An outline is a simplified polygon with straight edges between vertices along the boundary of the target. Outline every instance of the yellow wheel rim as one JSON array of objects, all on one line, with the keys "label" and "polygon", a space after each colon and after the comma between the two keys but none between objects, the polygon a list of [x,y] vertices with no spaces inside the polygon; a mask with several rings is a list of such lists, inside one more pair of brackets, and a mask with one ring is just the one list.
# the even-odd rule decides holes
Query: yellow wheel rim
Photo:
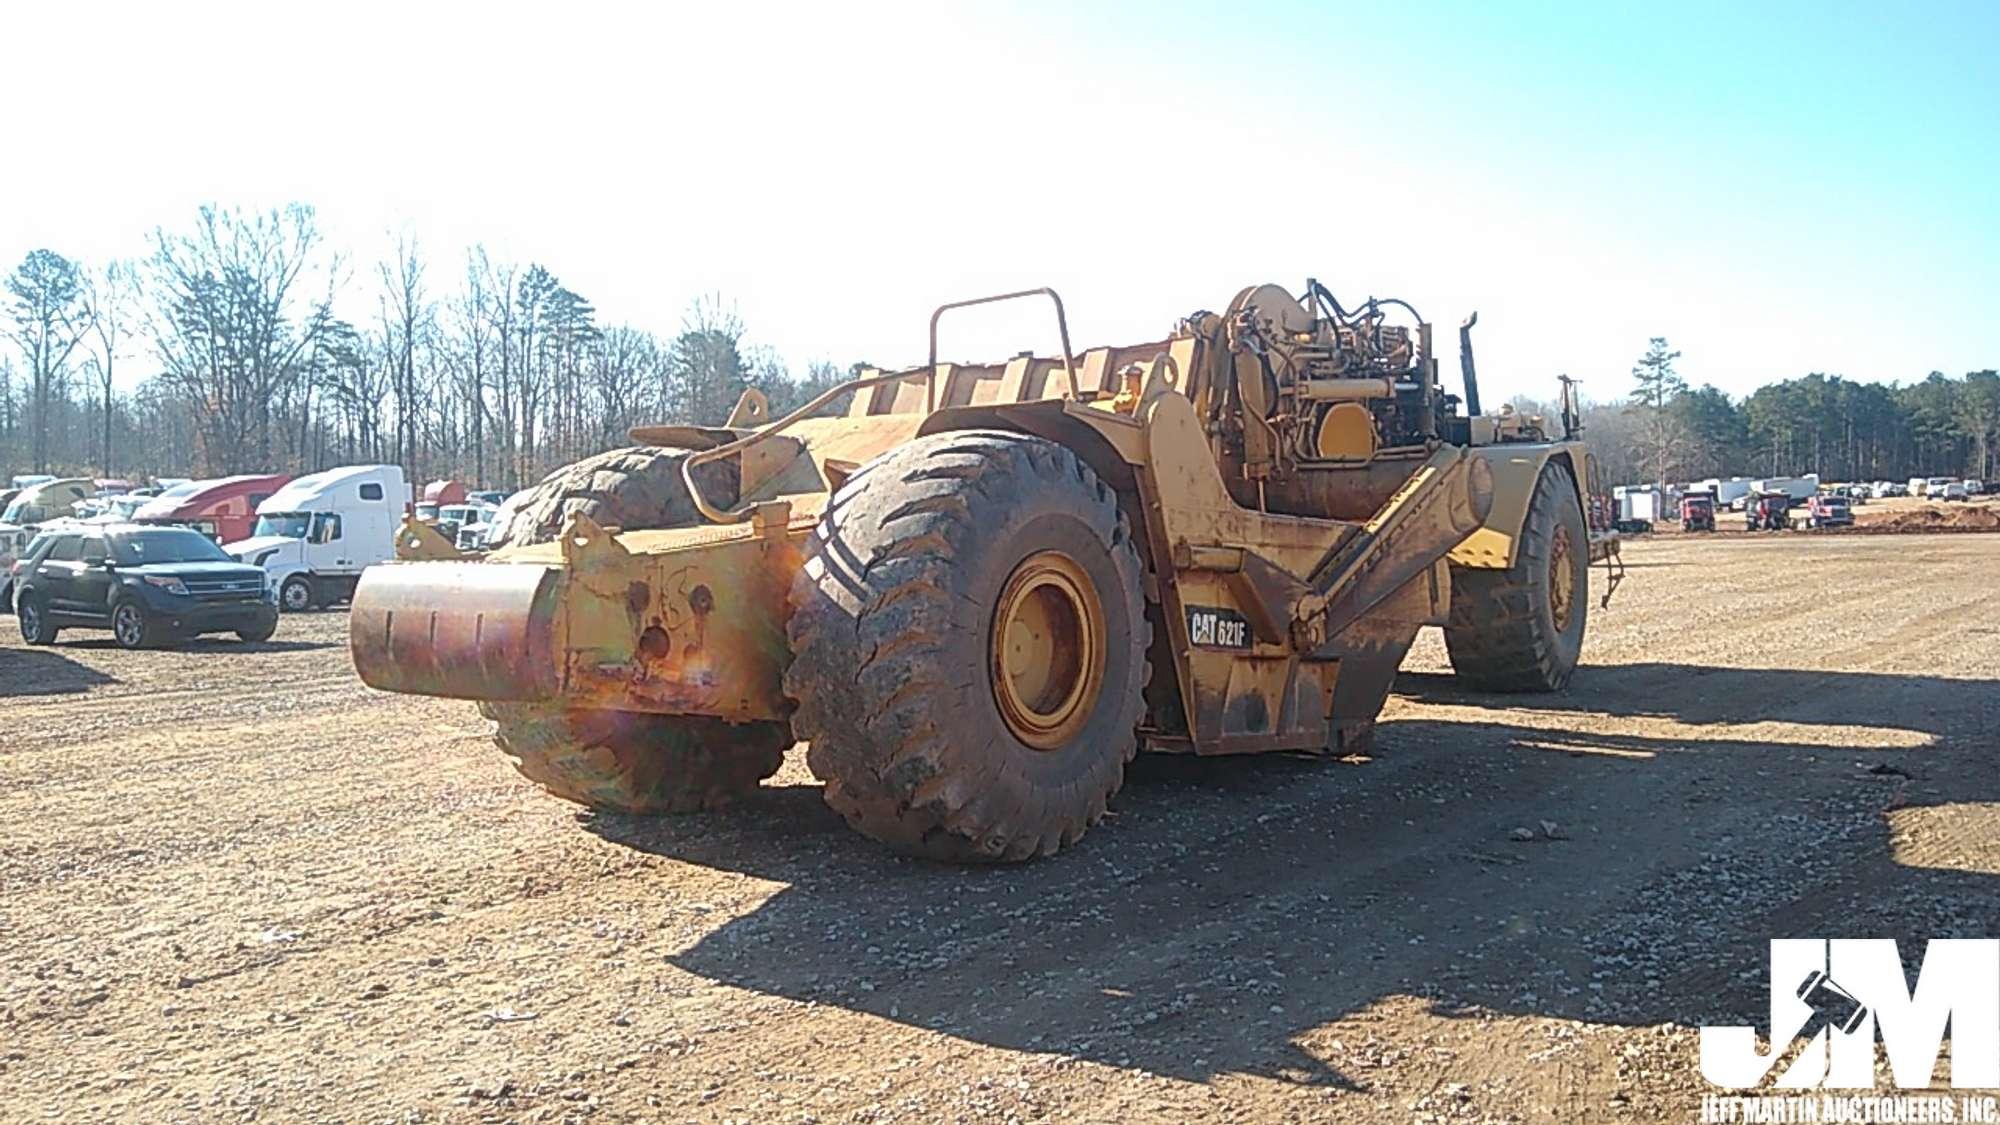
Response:
[{"label": "yellow wheel rim", "polygon": [[1044,550],[1020,562],[1004,586],[995,611],[991,639],[993,685],[1002,718],[1015,738],[1038,750],[1057,750],[1070,743],[1080,732],[1091,714],[1102,686],[1106,631],[1102,605],[1088,575],[1074,560],[1060,552]]},{"label": "yellow wheel rim", "polygon": [[1550,556],[1550,603],[1555,626],[1558,632],[1566,631],[1570,623],[1575,597],[1575,576],[1571,557],[1573,548],[1569,528],[1565,525],[1558,525],[1553,538]]}]

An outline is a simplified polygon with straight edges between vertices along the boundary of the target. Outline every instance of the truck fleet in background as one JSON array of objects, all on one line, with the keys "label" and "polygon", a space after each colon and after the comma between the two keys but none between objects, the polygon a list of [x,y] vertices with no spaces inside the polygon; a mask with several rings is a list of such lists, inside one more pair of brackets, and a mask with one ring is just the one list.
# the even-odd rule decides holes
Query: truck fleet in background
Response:
[{"label": "truck fleet in background", "polygon": [[1852,506],[1876,499],[1915,497],[1938,501],[1966,501],[1973,497],[2000,492],[2000,483],[1945,477],[1911,478],[1907,483],[1892,481],[1824,483],[1817,473],[1796,477],[1751,478],[1738,476],[1680,483],[1667,486],[1616,486],[1611,496],[1613,527],[1623,533],[1646,533],[1662,522],[1678,522],[1683,531],[1714,531],[1718,512],[1741,512],[1747,531],[1850,526],[1854,523]]},{"label": "truck fleet in background", "polygon": [[297,477],[286,474],[252,474],[202,480],[169,477],[147,485],[120,480],[16,475],[0,493],[0,610],[12,612],[16,572],[38,534],[71,528],[138,524],[190,528],[212,539],[230,558],[262,568],[270,593],[284,611],[294,612],[346,602],[365,567],[395,558],[398,527],[408,518],[432,525],[459,551],[480,552],[508,494],[495,491],[469,491],[456,481],[433,482],[417,500],[400,466],[358,464]]}]

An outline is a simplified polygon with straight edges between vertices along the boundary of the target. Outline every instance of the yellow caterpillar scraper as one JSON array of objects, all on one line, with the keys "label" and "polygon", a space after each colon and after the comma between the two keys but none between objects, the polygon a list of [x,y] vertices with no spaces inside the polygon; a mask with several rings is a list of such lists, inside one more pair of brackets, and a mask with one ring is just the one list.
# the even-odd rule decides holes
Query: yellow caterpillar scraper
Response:
[{"label": "yellow caterpillar scraper", "polygon": [[[635,443],[554,473],[496,534],[486,561],[411,562],[369,569],[354,599],[351,649],[362,679],[379,689],[478,700],[519,769],[558,795],[596,807],[653,813],[715,807],[754,788],[800,740],[831,804],[859,831],[911,853],[950,860],[1009,861],[1049,854],[1077,840],[1104,812],[1137,749],[1210,755],[1364,750],[1399,663],[1422,626],[1443,626],[1455,672],[1479,690],[1556,691],[1575,668],[1588,614],[1588,565],[1616,545],[1593,542],[1584,517],[1588,464],[1567,399],[1559,438],[1537,417],[1479,414],[1467,321],[1461,330],[1465,406],[1441,384],[1430,327],[1404,302],[1372,299],[1350,311],[1312,281],[1301,296],[1271,284],[1242,290],[1221,313],[1196,312],[1160,340],[1073,353],[1060,299],[1044,289],[946,305],[931,317],[931,362],[909,371],[868,373],[775,422],[752,390],[723,427],[643,426]],[[980,366],[937,362],[938,320],[963,307],[1019,298],[1052,304],[1062,353]],[[852,395],[843,417],[816,416],[840,395]]]}]

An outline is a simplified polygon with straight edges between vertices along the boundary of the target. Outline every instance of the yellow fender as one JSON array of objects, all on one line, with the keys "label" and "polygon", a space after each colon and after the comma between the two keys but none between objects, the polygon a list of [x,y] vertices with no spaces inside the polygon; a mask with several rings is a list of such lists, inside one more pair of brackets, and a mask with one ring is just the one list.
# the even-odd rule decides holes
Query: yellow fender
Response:
[{"label": "yellow fender", "polygon": [[1582,442],[1561,442],[1546,444],[1503,444],[1468,448],[1468,454],[1486,461],[1492,473],[1494,492],[1492,506],[1480,528],[1474,532],[1446,557],[1457,566],[1484,569],[1504,569],[1514,564],[1518,542],[1538,480],[1545,466],[1552,460],[1564,462],[1575,482],[1580,506],[1587,515],[1589,508],[1585,482],[1588,472],[1587,451]]}]

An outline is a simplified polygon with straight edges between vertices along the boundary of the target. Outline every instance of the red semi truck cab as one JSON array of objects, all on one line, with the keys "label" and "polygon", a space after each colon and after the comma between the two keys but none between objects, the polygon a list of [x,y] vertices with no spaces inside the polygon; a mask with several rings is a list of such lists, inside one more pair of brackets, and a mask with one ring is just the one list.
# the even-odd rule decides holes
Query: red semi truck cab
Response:
[{"label": "red semi truck cab", "polygon": [[1706,492],[1691,492],[1682,496],[1680,503],[1680,519],[1684,531],[1715,531],[1715,504],[1713,495]]},{"label": "red semi truck cab", "polygon": [[163,496],[139,508],[132,518],[137,522],[167,524],[192,527],[220,543],[234,542],[249,537],[256,522],[256,506],[293,479],[287,474],[237,476],[197,482],[191,492],[177,496]]}]

